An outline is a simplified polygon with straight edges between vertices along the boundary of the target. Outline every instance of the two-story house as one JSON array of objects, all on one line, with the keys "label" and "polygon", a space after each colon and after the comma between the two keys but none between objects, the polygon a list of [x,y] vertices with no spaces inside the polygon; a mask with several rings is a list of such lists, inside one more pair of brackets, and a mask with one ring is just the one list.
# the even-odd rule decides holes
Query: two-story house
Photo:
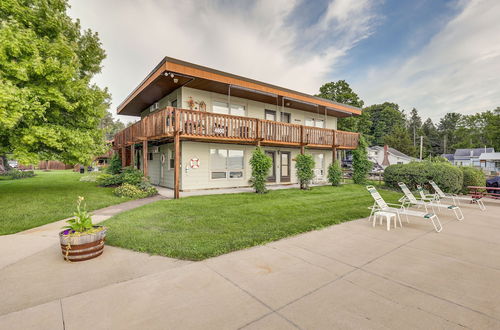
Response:
[{"label": "two-story house", "polygon": [[152,183],[174,189],[174,195],[178,197],[179,191],[249,186],[251,176],[250,157],[256,146],[261,146],[274,162],[268,180],[272,184],[296,183],[294,160],[299,153],[310,153],[314,156],[316,181],[325,180],[327,167],[337,155],[338,150],[357,148],[359,134],[337,130],[337,118],[361,115],[361,109],[280,87],[175,59],[166,56],[118,107],[117,114],[141,117],[139,121],[115,135],[114,148],[120,153],[123,166],[132,165],[143,170],[151,179]]}]

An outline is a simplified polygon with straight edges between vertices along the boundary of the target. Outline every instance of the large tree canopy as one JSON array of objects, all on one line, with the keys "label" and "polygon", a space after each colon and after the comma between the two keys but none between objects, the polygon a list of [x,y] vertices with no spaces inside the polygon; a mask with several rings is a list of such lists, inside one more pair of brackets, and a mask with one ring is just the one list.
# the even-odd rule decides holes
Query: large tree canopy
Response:
[{"label": "large tree canopy", "polygon": [[88,163],[92,157],[104,151],[103,131],[98,127],[108,107],[109,94],[106,89],[101,89],[91,82],[92,77],[101,71],[101,62],[106,57],[97,34],[89,30],[82,31],[79,21],[73,21],[66,13],[68,6],[67,0],[1,0],[0,5],[0,153],[13,153],[15,158],[24,163],[34,163],[39,160],[54,159],[69,163]]},{"label": "large tree canopy", "polygon": [[[345,80],[338,80],[340,81],[326,83],[320,87],[320,92],[317,96],[344,104],[362,108],[365,102],[356,94]],[[366,129],[372,125],[369,116],[364,112],[362,112],[361,116],[347,117],[338,119],[338,129],[348,131],[359,132],[367,134],[370,132]]]}]

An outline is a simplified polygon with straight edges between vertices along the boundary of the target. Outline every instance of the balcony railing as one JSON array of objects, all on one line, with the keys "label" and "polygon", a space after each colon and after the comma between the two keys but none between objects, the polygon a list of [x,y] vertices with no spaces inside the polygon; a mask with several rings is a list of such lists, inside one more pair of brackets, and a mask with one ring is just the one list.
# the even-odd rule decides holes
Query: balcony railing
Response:
[{"label": "balcony railing", "polygon": [[267,145],[308,146],[322,148],[355,149],[358,144],[359,134],[357,133],[278,122],[247,117],[243,117],[167,107],[149,115],[138,122],[115,134],[115,148],[119,148],[146,140],[151,140],[172,137],[177,131],[182,138],[191,139],[248,143],[259,143]]}]

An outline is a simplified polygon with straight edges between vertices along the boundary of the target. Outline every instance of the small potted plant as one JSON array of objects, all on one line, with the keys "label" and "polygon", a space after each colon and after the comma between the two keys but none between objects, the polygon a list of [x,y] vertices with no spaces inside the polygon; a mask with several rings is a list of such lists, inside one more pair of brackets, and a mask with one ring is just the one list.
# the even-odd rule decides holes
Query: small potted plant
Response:
[{"label": "small potted plant", "polygon": [[190,96],[186,102],[188,107],[190,110],[194,110],[195,108],[196,103],[191,96]]},{"label": "small potted plant", "polygon": [[68,225],[64,227],[65,229],[59,233],[61,247],[63,256],[66,261],[82,261],[92,259],[100,256],[103,252],[107,228],[103,226],[97,226],[93,225],[91,215],[87,212],[83,197],[79,196],[77,202],[77,210],[74,214],[74,218],[67,221]]}]

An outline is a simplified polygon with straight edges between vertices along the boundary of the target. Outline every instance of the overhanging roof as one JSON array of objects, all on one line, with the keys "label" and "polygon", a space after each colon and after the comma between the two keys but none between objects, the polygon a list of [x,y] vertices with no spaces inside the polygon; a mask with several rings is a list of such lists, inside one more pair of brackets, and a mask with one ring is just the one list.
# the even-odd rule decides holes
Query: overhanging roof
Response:
[{"label": "overhanging roof", "polygon": [[[344,117],[361,114],[361,109],[329,100],[243,77],[201,66],[169,57],[165,57],[139,85],[117,108],[117,114],[138,116],[145,108],[181,86],[186,85],[191,88],[199,89],[249,99],[266,103],[280,105],[284,104],[288,107],[338,117]],[[166,72],[175,74],[176,82],[169,76],[165,76]]]}]

